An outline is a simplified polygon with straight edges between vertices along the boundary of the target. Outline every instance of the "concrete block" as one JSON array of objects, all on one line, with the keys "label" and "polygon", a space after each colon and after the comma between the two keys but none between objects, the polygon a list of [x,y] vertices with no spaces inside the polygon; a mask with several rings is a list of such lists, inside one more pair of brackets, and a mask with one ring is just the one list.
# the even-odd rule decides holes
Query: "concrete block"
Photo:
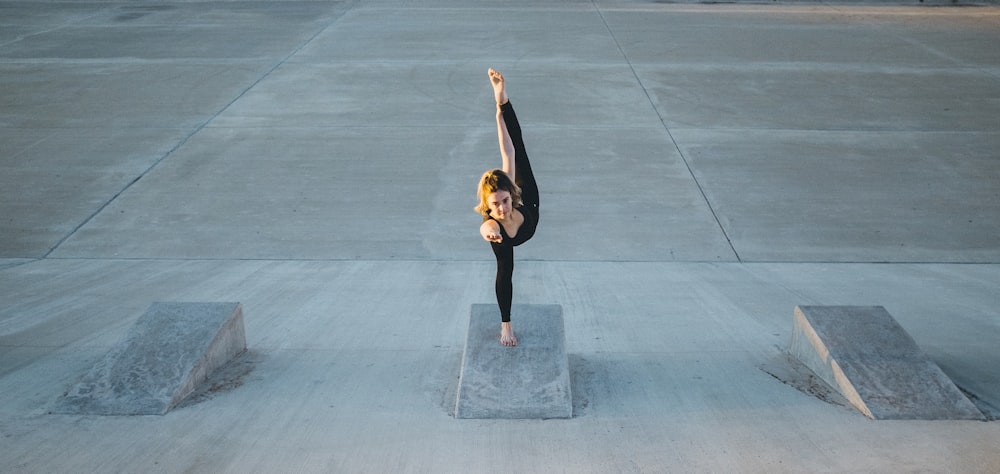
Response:
[{"label": "concrete block", "polygon": [[110,415],[162,415],[178,404],[215,370],[247,349],[241,303],[160,303],[152,304],[118,344],[57,402],[54,413]]},{"label": "concrete block", "polygon": [[873,419],[964,419],[983,420],[984,416],[954,384],[946,374],[920,350],[916,343],[882,306],[799,306],[794,309],[793,331],[790,352],[825,382],[838,391],[855,407],[866,416]]},{"label": "concrete block", "polygon": [[460,373],[455,414],[456,418],[525,419],[572,418],[572,400],[561,305],[514,305],[512,309],[512,321],[518,340],[517,347],[506,347],[499,344],[500,316],[497,305],[478,304],[472,305],[468,333]]}]

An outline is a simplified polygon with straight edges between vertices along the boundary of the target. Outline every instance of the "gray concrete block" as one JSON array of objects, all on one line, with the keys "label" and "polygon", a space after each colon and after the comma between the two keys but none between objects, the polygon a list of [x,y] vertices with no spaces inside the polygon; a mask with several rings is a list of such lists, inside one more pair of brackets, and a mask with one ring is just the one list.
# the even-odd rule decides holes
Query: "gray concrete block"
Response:
[{"label": "gray concrete block", "polygon": [[920,419],[929,420],[962,419],[984,420],[984,416],[939,367],[925,355],[909,335],[882,306],[797,306],[794,311],[793,330],[790,352],[825,382],[845,396],[854,407],[871,419]]},{"label": "gray concrete block", "polygon": [[54,413],[112,415],[162,415],[178,404],[214,371],[245,350],[246,344],[241,303],[159,303],[152,304],[121,341],[74,386],[57,403]]},{"label": "gray concrete block", "polygon": [[500,315],[496,305],[472,304],[468,333],[460,373],[455,414],[456,418],[525,419],[572,418],[572,400],[561,305],[514,305],[512,309],[512,321],[518,340],[517,347],[505,347],[499,343]]}]

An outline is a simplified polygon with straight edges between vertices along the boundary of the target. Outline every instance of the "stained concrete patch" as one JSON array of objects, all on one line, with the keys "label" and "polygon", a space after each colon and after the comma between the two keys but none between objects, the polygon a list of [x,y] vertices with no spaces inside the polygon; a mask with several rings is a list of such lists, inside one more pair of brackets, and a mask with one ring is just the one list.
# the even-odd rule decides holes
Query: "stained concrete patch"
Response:
[{"label": "stained concrete patch", "polygon": [[469,328],[460,374],[455,414],[456,418],[521,419],[571,418],[572,414],[572,400],[561,305],[513,305],[512,320],[518,340],[517,347],[505,347],[498,341],[500,317],[497,305],[472,304]]},{"label": "stained concrete patch", "polygon": [[845,410],[854,410],[849,401],[838,391],[834,389],[796,358],[789,353],[782,353],[769,362],[758,367],[762,371],[773,377],[784,384],[794,388],[799,391],[835,406],[844,407]]},{"label": "stained concrete patch", "polygon": [[261,353],[249,349],[236,356],[223,366],[214,371],[201,383],[197,386],[193,392],[182,400],[175,408],[182,408],[208,401],[220,395],[236,389],[242,386],[253,371],[263,358]]},{"label": "stained concrete patch", "polygon": [[838,391],[856,408],[871,419],[961,419],[984,420],[984,416],[954,384],[941,369],[920,350],[916,343],[882,306],[800,306],[795,308],[793,333],[790,352],[829,385]]},{"label": "stained concrete patch", "polygon": [[177,405],[196,389],[213,371],[246,350],[241,303],[154,303],[130,330],[123,340],[76,385],[59,400],[53,412],[64,414],[129,415],[162,415]]}]

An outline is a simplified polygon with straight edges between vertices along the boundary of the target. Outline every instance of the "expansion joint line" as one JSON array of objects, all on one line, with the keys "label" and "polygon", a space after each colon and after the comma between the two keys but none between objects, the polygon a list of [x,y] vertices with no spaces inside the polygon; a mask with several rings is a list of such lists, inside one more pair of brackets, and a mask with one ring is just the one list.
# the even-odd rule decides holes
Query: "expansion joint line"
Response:
[{"label": "expansion joint line", "polygon": [[150,173],[169,157],[188,142],[250,91],[284,64],[291,58],[340,19],[346,11],[353,7],[353,1],[351,7],[337,15],[333,16],[328,24],[318,29],[315,33],[284,56],[249,85],[239,92],[228,102],[220,108],[207,119],[195,127],[139,174],[59,240],[56,244],[49,248],[41,258],[46,259],[69,239],[95,218],[139,181]]},{"label": "expansion joint line", "polygon": [[685,165],[690,176],[697,187],[702,197],[737,261],[742,263],[742,258],[736,250],[730,237],[727,232],[700,182],[694,172],[686,156],[680,148],[675,138],[660,111],[656,106],[649,91],[643,83],[630,59],[624,50],[607,21],[601,8],[597,5],[596,0],[592,0],[592,5],[600,17],[609,35],[614,42],[616,47],[628,66],[635,80],[641,88],[649,104],[657,116],[671,143]]}]

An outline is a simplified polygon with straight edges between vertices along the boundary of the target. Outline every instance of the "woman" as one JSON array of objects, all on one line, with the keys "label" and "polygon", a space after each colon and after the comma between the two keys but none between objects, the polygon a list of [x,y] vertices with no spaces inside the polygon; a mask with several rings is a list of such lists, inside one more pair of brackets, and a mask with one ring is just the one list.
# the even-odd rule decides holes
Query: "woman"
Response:
[{"label": "woman", "polygon": [[511,325],[510,318],[512,296],[513,248],[527,241],[534,235],[539,217],[539,200],[538,191],[525,150],[518,121],[506,94],[504,79],[501,73],[490,68],[488,72],[492,84],[497,105],[496,121],[503,168],[487,171],[481,178],[478,191],[480,203],[475,209],[483,215],[484,221],[480,228],[481,236],[490,243],[497,260],[496,294],[501,316],[501,328],[500,343],[506,346],[517,346],[517,340]]}]

